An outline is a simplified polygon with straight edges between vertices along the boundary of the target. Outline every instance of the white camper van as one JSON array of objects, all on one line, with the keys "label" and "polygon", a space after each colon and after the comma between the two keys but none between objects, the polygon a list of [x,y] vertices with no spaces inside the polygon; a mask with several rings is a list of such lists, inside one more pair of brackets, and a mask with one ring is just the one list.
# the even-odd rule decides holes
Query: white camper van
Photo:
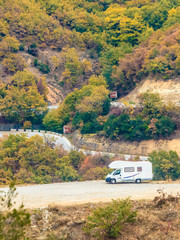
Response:
[{"label": "white camper van", "polygon": [[133,182],[140,183],[143,181],[147,181],[152,180],[153,176],[152,171],[152,163],[148,161],[137,161],[139,162],[131,161],[115,161],[109,164],[109,168],[114,169],[110,174],[108,174],[105,180],[106,180],[106,182],[112,183],[112,184],[120,182]]}]

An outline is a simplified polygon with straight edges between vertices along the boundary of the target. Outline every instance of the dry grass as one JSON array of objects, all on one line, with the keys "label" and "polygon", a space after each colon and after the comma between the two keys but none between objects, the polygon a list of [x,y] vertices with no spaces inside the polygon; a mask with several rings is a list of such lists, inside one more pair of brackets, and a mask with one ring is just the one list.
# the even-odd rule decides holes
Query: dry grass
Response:
[{"label": "dry grass", "polygon": [[[138,210],[137,211],[137,218],[135,222],[130,224],[129,223],[125,225],[122,232],[117,239],[120,240],[180,240],[180,203],[179,196],[169,196],[165,195],[161,192],[159,196],[158,195],[154,201],[133,201],[134,209]],[[62,206],[58,205],[52,205],[45,209],[34,212],[32,218],[32,227],[28,235],[33,239],[66,240],[64,239],[73,240],[87,240],[94,239],[93,237],[85,235],[84,231],[82,230],[85,222],[92,209],[101,206],[105,206],[109,203],[100,203],[96,204],[88,203],[89,204],[84,204],[67,207]]]}]

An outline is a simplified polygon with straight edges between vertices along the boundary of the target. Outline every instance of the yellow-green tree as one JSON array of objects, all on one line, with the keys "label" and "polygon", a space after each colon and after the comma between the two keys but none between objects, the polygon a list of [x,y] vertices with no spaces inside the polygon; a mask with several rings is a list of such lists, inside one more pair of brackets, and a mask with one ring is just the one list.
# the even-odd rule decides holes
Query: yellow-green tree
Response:
[{"label": "yellow-green tree", "polygon": [[64,62],[64,69],[65,67],[63,74],[63,79],[66,84],[69,88],[71,88],[75,87],[75,86],[78,81],[79,77],[81,77],[83,73],[83,68],[81,62],[79,61],[79,57],[76,49],[74,48],[67,48],[63,50],[61,54],[63,62]]},{"label": "yellow-green tree", "polygon": [[36,87],[29,87],[28,91],[27,92],[24,88],[20,89],[19,89],[13,86],[9,86],[6,92],[6,96],[4,98],[0,99],[0,110],[2,114],[8,121],[19,122],[21,123],[24,119],[35,118],[37,114],[38,115],[45,111],[47,105],[43,98],[38,92]]},{"label": "yellow-green tree", "polygon": [[28,66],[27,65],[24,58],[21,55],[13,53],[11,53],[7,55],[6,56],[2,62],[3,66],[5,67],[5,71],[10,74],[12,74],[18,71],[23,71],[24,68]]},{"label": "yellow-green tree", "polygon": [[102,85],[100,86],[94,87],[90,96],[85,96],[80,103],[76,107],[79,112],[95,112],[99,114],[101,114],[103,111],[103,105],[105,100],[109,93],[109,91]]},{"label": "yellow-green tree", "polygon": [[17,52],[19,48],[20,44],[18,40],[14,37],[6,36],[6,38],[5,36],[1,42],[0,47],[0,57],[5,57],[7,54]]},{"label": "yellow-green tree", "polygon": [[133,18],[127,17],[125,12],[126,8],[121,7],[118,5],[113,5],[108,8],[105,13],[106,15],[107,28],[109,29],[111,39],[113,40],[115,44],[118,44],[119,40],[121,42],[129,42],[134,45],[138,43],[138,39],[145,28],[144,24],[142,20],[141,16],[135,15]]},{"label": "yellow-green tree", "polygon": [[2,19],[0,19],[0,42],[3,38],[3,37],[7,36],[9,32],[9,31],[8,27],[9,29],[7,22]]}]

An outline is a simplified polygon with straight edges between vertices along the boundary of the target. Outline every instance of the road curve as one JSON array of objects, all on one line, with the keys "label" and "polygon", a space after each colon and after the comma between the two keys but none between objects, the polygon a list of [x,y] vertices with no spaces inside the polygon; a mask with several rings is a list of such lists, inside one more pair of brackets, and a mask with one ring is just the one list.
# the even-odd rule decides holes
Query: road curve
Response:
[{"label": "road curve", "polygon": [[[70,141],[63,135],[61,134],[57,135],[45,133],[37,132],[21,132],[15,131],[17,132],[5,131],[0,131],[0,137],[4,136],[2,135],[13,134],[25,134],[29,137],[33,136],[38,134],[38,135],[43,137],[45,136],[54,137],[56,146],[57,145],[62,145],[62,146],[65,150],[69,152],[69,151],[74,150],[74,149],[78,151],[82,151],[85,155],[93,155],[100,154],[104,156],[104,155],[112,157],[115,156],[122,156],[127,160],[133,156],[136,156],[134,155],[121,154],[106,152],[100,152],[91,150],[87,150],[76,148],[76,146],[72,145]],[[139,159],[144,161],[148,159],[148,157],[146,156],[139,156],[137,157],[141,158]]]},{"label": "road curve", "polygon": [[4,136],[3,135],[13,134],[17,135],[15,134],[25,134],[28,136],[26,137],[31,137],[37,135],[44,137],[44,136],[49,137],[54,137],[55,143],[57,145],[62,145],[62,146],[66,151],[70,151],[75,148],[74,147],[66,137],[62,135],[57,136],[53,134],[50,134],[38,132],[20,132],[16,131],[18,132],[4,131],[0,131],[0,137]]},{"label": "road curve", "polygon": [[[46,207],[50,204],[71,205],[92,202],[98,202],[102,201],[104,202],[109,201],[112,199],[125,198],[129,197],[134,200],[143,199],[152,199],[158,195],[157,190],[160,189],[164,189],[164,192],[176,195],[178,191],[180,194],[180,183],[165,184],[149,183],[144,183],[138,184],[132,183],[108,184],[103,181],[86,181],[84,182],[77,182],[59,183],[39,185],[21,186],[17,187],[17,191],[18,195],[16,201],[18,205],[23,202],[26,208],[37,208]],[[0,188],[0,196],[2,193],[2,191],[7,191],[7,188]]]}]

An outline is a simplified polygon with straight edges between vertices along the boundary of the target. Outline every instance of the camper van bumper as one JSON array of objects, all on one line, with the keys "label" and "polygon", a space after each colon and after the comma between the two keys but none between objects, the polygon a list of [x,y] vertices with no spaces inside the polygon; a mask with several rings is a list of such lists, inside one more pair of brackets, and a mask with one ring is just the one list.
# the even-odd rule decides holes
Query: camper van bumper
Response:
[{"label": "camper van bumper", "polygon": [[111,182],[111,177],[106,177],[105,181],[107,182]]}]

